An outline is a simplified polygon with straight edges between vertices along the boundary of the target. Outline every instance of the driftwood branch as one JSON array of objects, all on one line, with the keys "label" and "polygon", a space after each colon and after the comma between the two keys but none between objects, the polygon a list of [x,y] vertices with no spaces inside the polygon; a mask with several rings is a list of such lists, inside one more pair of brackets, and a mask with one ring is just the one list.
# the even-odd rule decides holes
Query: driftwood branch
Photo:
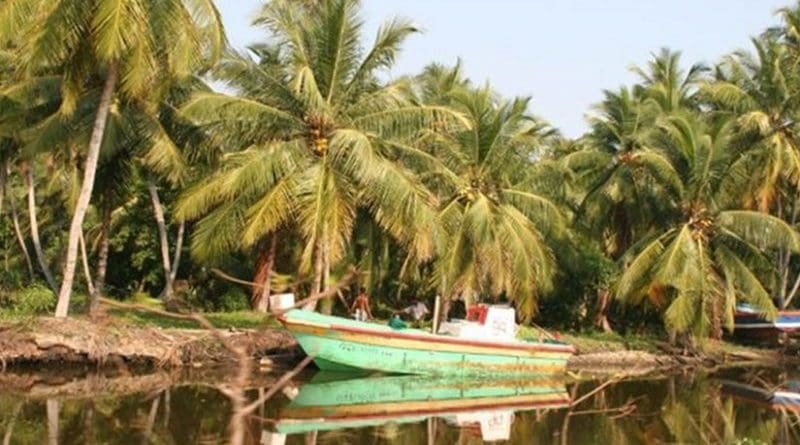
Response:
[{"label": "driftwood branch", "polygon": [[293,378],[314,360],[312,356],[307,356],[294,368],[283,375],[279,380],[275,382],[265,394],[255,401],[244,407],[243,411],[245,415],[248,415],[257,409],[258,407],[266,402],[280,390]]},{"label": "driftwood branch", "polygon": [[623,374],[610,379],[594,388],[586,394],[582,396],[571,404],[571,409],[588,399],[609,386],[620,381],[627,376]]}]

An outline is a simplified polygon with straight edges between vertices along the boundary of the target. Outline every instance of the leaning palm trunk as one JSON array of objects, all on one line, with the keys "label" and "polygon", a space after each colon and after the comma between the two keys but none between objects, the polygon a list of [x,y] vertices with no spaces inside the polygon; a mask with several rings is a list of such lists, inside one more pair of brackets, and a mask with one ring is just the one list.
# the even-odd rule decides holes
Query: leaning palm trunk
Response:
[{"label": "leaning palm trunk", "polygon": [[9,195],[9,207],[11,211],[12,221],[16,236],[22,252],[24,256],[31,280],[35,280],[35,277],[32,260],[26,244],[24,236],[22,232],[19,220],[19,216],[13,195]]},{"label": "leaning palm trunk", "polygon": [[252,309],[259,312],[267,312],[269,308],[269,297],[271,293],[271,279],[277,248],[277,233],[273,233],[270,238],[269,250],[265,253],[262,251],[256,266],[256,273],[253,282],[262,286],[253,285],[252,296]]},{"label": "leaning palm trunk", "polygon": [[174,283],[177,277],[178,270],[180,265],[181,257],[185,232],[185,222],[182,221],[179,226],[176,238],[175,251],[173,257],[171,268],[170,281],[167,285],[174,289]]},{"label": "leaning palm trunk", "polygon": [[159,197],[155,182],[151,178],[148,182],[148,188],[153,208],[158,230],[160,245],[160,251],[166,284],[163,293],[163,297],[164,301],[168,302],[172,301],[174,296],[172,282],[171,283],[172,271],[169,252],[169,246],[165,219],[164,210]]},{"label": "leaning palm trunk", "polygon": [[81,231],[79,243],[81,258],[83,269],[88,291],[90,296],[95,294],[95,291],[89,265],[88,256],[86,247],[85,238],[84,234]]},{"label": "leaning palm trunk", "polygon": [[31,236],[38,262],[49,287],[56,293],[58,289],[56,283],[45,259],[39,234],[36,208],[33,166],[29,164],[25,178],[25,185],[27,190],[28,200],[28,206]]},{"label": "leaning palm trunk", "polygon": [[7,182],[10,166],[6,160],[0,171],[0,175],[2,175],[2,181],[0,181],[0,218],[2,215],[2,205],[7,195],[13,225],[16,237],[26,262],[29,274],[32,280],[34,279],[34,274],[32,262],[20,227],[18,214],[16,208],[16,204],[12,195],[8,195],[7,188]]},{"label": "leaning palm trunk", "polygon": [[115,90],[118,76],[118,62],[114,61],[110,64],[98,107],[86,157],[83,180],[79,197],[73,215],[69,235],[66,259],[64,267],[63,278],[59,294],[55,313],[56,317],[67,317],[75,272],[79,239],[83,223],[92,194],[100,149],[104,135],[113,95]]}]

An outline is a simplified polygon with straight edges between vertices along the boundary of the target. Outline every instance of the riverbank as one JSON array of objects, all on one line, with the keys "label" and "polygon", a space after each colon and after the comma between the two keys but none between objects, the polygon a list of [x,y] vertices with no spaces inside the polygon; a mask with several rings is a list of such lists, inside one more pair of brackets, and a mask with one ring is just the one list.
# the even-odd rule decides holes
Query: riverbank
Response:
[{"label": "riverbank", "polygon": [[[235,323],[216,322],[217,334],[188,322],[178,327],[152,319],[132,319],[130,315],[108,314],[95,320],[79,317],[65,319],[39,318],[0,322],[0,366],[28,366],[45,367],[63,364],[99,367],[132,367],[162,369],[189,367],[198,368],[230,363],[236,360],[230,350],[231,345],[239,347],[255,360],[270,361],[291,361],[302,354],[292,336],[274,324],[251,317],[245,326],[260,325],[258,329],[236,327]],[[569,361],[570,372],[590,374],[626,373],[635,375],[680,369],[713,369],[725,366],[776,366],[796,360],[775,349],[749,347],[722,341],[709,343],[702,353],[689,354],[655,338],[591,334],[585,335],[565,334],[562,339],[576,346],[578,353]]]},{"label": "riverbank", "polygon": [[14,366],[64,364],[122,367],[174,368],[187,366],[200,367],[226,363],[234,361],[232,353],[222,342],[241,348],[252,358],[258,359],[268,356],[293,354],[297,352],[297,345],[291,335],[281,329],[217,329],[218,335],[207,329],[177,328],[163,328],[156,326],[140,326],[117,317],[104,317],[94,320],[79,317],[63,319],[41,317],[22,321],[0,323],[0,363],[3,367]]}]

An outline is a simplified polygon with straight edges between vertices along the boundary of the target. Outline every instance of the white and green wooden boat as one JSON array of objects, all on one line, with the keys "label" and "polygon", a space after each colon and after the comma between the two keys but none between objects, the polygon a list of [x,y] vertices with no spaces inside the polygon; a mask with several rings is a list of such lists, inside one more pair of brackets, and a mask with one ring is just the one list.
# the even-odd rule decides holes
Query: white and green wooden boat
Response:
[{"label": "white and green wooden boat", "polygon": [[439,417],[457,425],[462,423],[479,424],[485,440],[491,440],[493,435],[507,433],[515,411],[525,411],[567,408],[571,402],[563,380],[551,376],[529,376],[522,380],[464,379],[446,376],[425,378],[407,375],[341,379],[323,372],[301,387],[288,406],[282,409],[275,425],[275,432],[282,434],[292,434],[383,425],[390,422],[395,424],[416,423],[432,417]]},{"label": "white and green wooden boat", "polygon": [[386,325],[363,322],[296,309],[291,310],[280,316],[279,320],[295,337],[306,354],[312,356],[320,369],[330,371],[346,371],[367,370],[387,373],[462,376],[510,376],[564,373],[568,359],[575,351],[571,345],[554,340],[540,341],[516,340],[512,308],[489,307],[479,321],[459,321],[443,324],[441,330],[449,334],[437,334],[415,329],[394,329]]}]

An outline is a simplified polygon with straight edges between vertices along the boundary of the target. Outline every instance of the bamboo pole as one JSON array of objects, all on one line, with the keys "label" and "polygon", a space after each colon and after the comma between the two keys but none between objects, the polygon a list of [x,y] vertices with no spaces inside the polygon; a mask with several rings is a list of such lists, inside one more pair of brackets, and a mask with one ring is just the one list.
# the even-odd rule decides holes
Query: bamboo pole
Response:
[{"label": "bamboo pole", "polygon": [[441,296],[437,295],[435,300],[432,324],[432,333],[434,334],[438,333],[440,313],[441,307]]}]

